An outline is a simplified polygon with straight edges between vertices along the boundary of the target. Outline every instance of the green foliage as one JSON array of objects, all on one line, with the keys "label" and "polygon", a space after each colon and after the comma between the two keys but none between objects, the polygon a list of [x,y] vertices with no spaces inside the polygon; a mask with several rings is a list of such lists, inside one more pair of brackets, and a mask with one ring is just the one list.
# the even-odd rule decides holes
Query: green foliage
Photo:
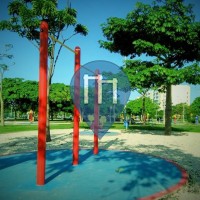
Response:
[{"label": "green foliage", "polygon": [[[0,127],[0,134],[10,134],[23,131],[30,131],[35,130],[35,132],[38,128],[38,126],[34,124],[31,125],[31,127],[28,123],[27,125],[7,125],[3,127]],[[172,129],[175,133],[173,134],[178,135],[182,132],[190,132],[196,134],[200,133],[200,126],[197,126],[193,124],[184,124],[180,126],[178,125],[173,125]],[[152,130],[158,130],[154,133],[157,134],[158,132],[157,132],[159,129],[159,135],[160,133],[161,135],[160,131],[165,129],[164,128],[163,125],[153,125],[155,126],[149,125],[144,125],[146,126],[140,125],[135,125],[135,124],[129,126],[130,134],[135,134],[135,130],[144,130],[151,131],[151,135],[153,133]],[[51,129],[72,129],[73,127],[73,123],[69,124],[68,122],[67,124],[64,122],[61,124],[60,120],[59,123],[55,123],[51,124]],[[117,129],[120,130],[124,130],[124,125],[121,123],[114,123],[112,127],[110,128],[115,130]],[[80,128],[87,129],[89,128],[87,124],[84,122],[82,123],[80,123]]]},{"label": "green foliage", "polygon": [[3,92],[3,96],[5,105],[5,109],[9,107],[12,107],[15,112],[19,110],[26,113],[28,109],[33,108],[31,109],[37,110],[38,100],[38,83],[35,81],[24,81],[23,79],[19,78],[13,78],[15,79],[9,78],[4,78],[3,81],[3,88],[4,88]]},{"label": "green foliage", "polygon": [[145,89],[143,88],[149,89],[153,87],[154,83],[151,78],[151,75],[149,70],[153,65],[153,63],[151,62],[144,62],[137,60],[135,61],[131,60],[127,60],[125,64],[126,67],[122,70],[126,73],[131,84],[131,86],[133,90],[140,89]]},{"label": "green foliage", "polygon": [[[3,81],[3,89],[4,87],[3,93],[4,101],[6,110],[10,110],[10,107],[12,107],[13,111],[16,112],[26,113],[29,109],[33,109],[37,114],[38,108],[38,82],[36,81],[24,80],[20,78],[4,78]],[[59,83],[55,83],[51,85],[50,94],[50,112],[52,116],[60,111],[68,113],[72,113],[72,102],[71,100],[69,86]]]},{"label": "green foliage", "polygon": [[200,30],[200,23],[194,21],[194,18],[191,5],[185,6],[182,0],[178,1],[170,0],[166,0],[160,3],[160,1],[156,1],[151,5],[140,3],[136,4],[136,9],[129,13],[125,19],[113,17],[109,18],[106,23],[102,24],[103,35],[106,37],[108,41],[100,41],[100,46],[113,52],[117,52],[123,55],[127,56],[129,55],[133,57],[143,54],[159,58],[160,62],[169,68],[183,67],[184,62],[200,60],[199,51],[200,44],[199,40]]},{"label": "green foliage", "polygon": [[[127,106],[126,107],[127,113],[130,115],[140,115],[138,116],[142,115],[143,105],[143,99],[141,96],[141,98],[128,102]],[[155,117],[156,113],[156,110],[158,110],[158,105],[155,103],[149,98],[145,98],[145,106],[146,114],[147,112],[150,118],[153,117]]]},{"label": "green foliage", "polygon": [[51,85],[50,92],[50,101],[55,102],[69,101],[71,100],[70,95],[70,90],[69,86],[64,85],[66,84],[60,83],[55,83]]},{"label": "green foliage", "polygon": [[13,57],[13,55],[12,54],[8,54],[7,51],[10,51],[8,50],[12,49],[13,45],[9,44],[7,44],[6,43],[4,52],[1,52],[0,55],[0,61],[1,59],[0,68],[0,111],[1,109],[0,115],[1,121],[1,125],[4,126],[4,108],[3,93],[3,89],[2,84],[3,86],[3,80],[4,72],[8,70],[8,64],[4,64],[6,63],[4,59],[4,58],[8,59],[12,59]]},{"label": "green foliage", "polygon": [[9,62],[7,62],[8,58],[9,60],[13,59],[14,56],[11,54],[6,53],[13,48],[13,45],[11,44],[5,44],[4,47],[4,51],[2,52],[0,52],[0,62],[1,60],[0,65],[0,75],[1,73],[0,82],[0,86],[3,78],[3,76],[5,71],[7,71],[10,64],[4,64]]},{"label": "green foliage", "polygon": [[51,118],[53,119],[55,113],[57,113],[61,111],[63,112],[72,113],[73,105],[72,107],[72,102],[70,94],[70,90],[69,86],[67,86],[62,83],[55,83],[51,85],[50,92],[49,101],[50,99],[50,110]]},{"label": "green foliage", "polygon": [[[10,19],[6,20],[0,22],[0,30],[7,30],[18,33],[20,37],[26,38],[34,44],[37,48],[40,44],[39,38],[40,34],[40,24],[42,20],[47,21],[49,29],[49,34],[58,40],[64,31],[68,29],[69,26],[73,27],[74,30],[68,38],[63,39],[62,43],[63,44],[73,36],[79,34],[86,35],[88,32],[86,26],[77,23],[77,13],[75,9],[71,8],[71,5],[67,6],[65,9],[61,10],[58,9],[58,5],[57,0],[14,0],[9,3],[8,10],[8,14],[10,15]],[[57,54],[55,57],[56,51],[55,47],[57,42],[52,39],[48,41],[48,53],[50,61],[50,65],[48,69],[48,86],[51,85],[52,78],[54,73],[56,64],[60,54],[63,45],[61,45],[57,52]],[[49,123],[47,123],[47,141],[51,141],[49,127]],[[49,122],[49,109],[47,109],[47,119]],[[47,103],[49,104],[49,98]]]},{"label": "green foliage", "polygon": [[133,90],[137,90],[141,94],[150,89],[155,89],[160,91],[161,92],[165,92],[166,86],[166,85],[171,84],[176,85],[180,84],[184,82],[187,82],[191,84],[195,84],[200,83],[200,68],[198,64],[196,63],[184,68],[180,69],[172,69],[166,68],[158,64],[154,61],[149,61],[131,60],[127,60],[123,69],[122,67],[123,70],[127,75],[131,84],[131,86]]},{"label": "green foliage", "polygon": [[[40,44],[39,38],[40,34],[40,24],[42,20],[48,21],[49,30],[49,34],[55,37],[54,38],[58,39],[65,30],[71,25],[74,29],[74,30],[68,38],[63,39],[63,44],[69,39],[73,36],[77,34],[87,35],[88,31],[84,25],[77,23],[77,11],[69,6],[62,10],[58,10],[58,5],[56,0],[34,0],[30,1],[20,0],[15,0],[10,2],[8,8],[8,14],[10,15],[10,19],[2,21],[0,21],[0,30],[7,30],[18,33],[18,36],[29,39],[37,48]],[[56,42],[53,40],[49,40],[48,43],[49,46],[48,51],[50,62],[49,73],[49,84],[51,84],[51,81],[54,71],[62,46],[58,49],[56,57],[55,56],[56,53],[55,48]]]},{"label": "green foliage", "polygon": [[197,97],[193,102],[191,105],[191,111],[192,117],[195,117],[196,115],[200,116],[200,97]]},{"label": "green foliage", "polygon": [[[139,87],[149,88],[153,86],[166,88],[165,132],[167,136],[171,134],[171,84],[178,84],[185,81],[191,82],[198,85],[200,76],[199,71],[199,67],[197,63],[188,69],[193,69],[187,74],[188,70],[184,69],[184,65],[189,62],[193,62],[200,61],[200,22],[196,22],[193,13],[191,5],[185,5],[183,0],[173,1],[175,0],[156,0],[150,5],[139,3],[136,4],[136,9],[129,13],[125,19],[113,17],[107,19],[107,23],[102,24],[102,31],[107,40],[108,41],[99,41],[100,46],[112,52],[120,53],[121,55],[128,56],[132,58],[144,54],[151,57],[156,58],[155,64],[150,67],[143,68],[139,62],[140,67],[136,74],[132,79],[132,87],[138,87],[138,81],[140,82]],[[179,71],[182,67],[183,71]],[[129,69],[129,74],[132,74]],[[195,79],[192,78],[196,75]]]},{"label": "green foliage", "polygon": [[174,106],[172,106],[172,116],[176,116],[177,120],[181,120],[186,121],[184,120],[190,121],[191,115],[190,106],[189,106],[185,103],[181,103]]},{"label": "green foliage", "polygon": [[88,31],[86,27],[80,24],[77,24],[74,30],[75,30],[76,33],[79,33],[85,36],[88,34]]},{"label": "green foliage", "polygon": [[200,68],[199,63],[195,63],[193,64],[182,69],[181,68],[180,77],[181,75],[184,76],[185,83],[186,82],[190,84],[200,84]]},{"label": "green foliage", "polygon": [[29,1],[19,0],[15,0],[9,3],[8,10],[8,14],[11,16],[9,20],[5,20],[0,22],[0,30],[5,30],[5,29],[9,30],[13,32],[17,32],[21,37],[24,37],[30,40],[39,40],[39,34],[40,30],[39,29],[41,20],[44,20],[48,21],[49,27],[49,32],[58,38],[61,32],[67,26],[74,26],[74,33],[80,33],[86,35],[88,31],[86,27],[80,24],[78,24],[76,19],[77,15],[77,11],[69,6],[62,10],[58,10],[58,6],[57,1],[53,0],[35,0]]}]

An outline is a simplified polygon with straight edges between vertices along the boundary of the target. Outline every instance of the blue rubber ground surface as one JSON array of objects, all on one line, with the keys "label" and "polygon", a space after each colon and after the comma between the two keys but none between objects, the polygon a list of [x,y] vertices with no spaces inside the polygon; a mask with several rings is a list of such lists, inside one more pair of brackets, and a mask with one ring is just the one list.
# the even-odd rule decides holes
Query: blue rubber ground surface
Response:
[{"label": "blue rubber ground surface", "polygon": [[143,154],[125,151],[116,151],[100,150],[99,155],[93,155],[92,150],[80,150],[80,164],[77,166],[72,166],[72,150],[53,150],[47,151],[46,162],[46,184],[43,186],[36,186],[36,152],[11,155],[0,157],[0,200],[15,200],[20,199],[37,200],[60,200],[64,199],[75,200],[130,200],[142,198],[154,194],[178,184],[182,178],[182,173],[178,167],[172,163],[160,158],[150,156]]}]

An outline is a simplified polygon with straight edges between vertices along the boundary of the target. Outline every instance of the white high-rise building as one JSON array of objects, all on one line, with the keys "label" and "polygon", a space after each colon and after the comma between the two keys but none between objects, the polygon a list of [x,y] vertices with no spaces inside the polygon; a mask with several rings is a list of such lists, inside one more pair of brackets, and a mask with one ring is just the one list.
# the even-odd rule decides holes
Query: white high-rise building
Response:
[{"label": "white high-rise building", "polygon": [[175,105],[182,103],[187,103],[185,104],[190,105],[190,86],[188,85],[173,85],[172,88],[172,104]]},{"label": "white high-rise building", "polygon": [[[185,104],[190,105],[190,86],[186,85],[172,85],[172,105],[176,105],[182,103],[187,103]],[[158,104],[161,110],[165,109],[166,93],[159,93],[158,91],[152,90],[147,93],[147,97],[148,97]]]}]

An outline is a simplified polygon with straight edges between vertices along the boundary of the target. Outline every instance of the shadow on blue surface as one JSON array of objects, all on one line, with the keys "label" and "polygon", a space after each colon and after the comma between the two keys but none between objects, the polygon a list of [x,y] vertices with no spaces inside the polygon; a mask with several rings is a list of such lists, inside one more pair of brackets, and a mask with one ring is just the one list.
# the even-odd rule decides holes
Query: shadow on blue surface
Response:
[{"label": "shadow on blue surface", "polygon": [[0,157],[0,170],[4,169],[5,168],[11,167],[22,163],[25,162],[32,160],[35,160],[36,162],[36,154],[34,153],[26,153],[22,154],[15,154],[7,156],[4,156]]},{"label": "shadow on blue surface", "polygon": [[109,199],[122,200],[137,199],[151,195],[160,192],[178,184],[184,178],[180,168],[168,161],[160,158],[134,152],[124,151],[114,151],[100,150],[99,155],[93,155],[92,150],[80,150],[79,159],[79,165],[75,166],[72,165],[72,150],[49,150],[46,155],[46,184],[40,187],[36,185],[36,152],[31,153],[17,154],[0,157],[0,176],[1,180],[0,185],[0,199],[23,199],[27,198],[32,199],[60,199],[68,199],[72,200],[85,199],[89,200],[96,199]]},{"label": "shadow on blue surface", "polygon": [[[47,172],[46,170],[47,176],[46,181],[45,182],[47,183],[51,181],[58,176],[63,173],[67,171],[67,172],[71,172],[73,171],[72,160],[72,152],[70,151],[60,151],[58,155],[58,151],[55,156],[53,153],[49,154],[47,152],[47,160],[52,161],[56,159],[56,162],[54,162],[48,165]],[[90,150],[89,151],[81,155],[79,161],[79,165],[81,164],[93,154],[93,152],[94,151]],[[63,159],[66,158],[68,159]],[[49,175],[50,173],[50,176],[48,176]],[[61,159],[63,160],[60,160]]]}]

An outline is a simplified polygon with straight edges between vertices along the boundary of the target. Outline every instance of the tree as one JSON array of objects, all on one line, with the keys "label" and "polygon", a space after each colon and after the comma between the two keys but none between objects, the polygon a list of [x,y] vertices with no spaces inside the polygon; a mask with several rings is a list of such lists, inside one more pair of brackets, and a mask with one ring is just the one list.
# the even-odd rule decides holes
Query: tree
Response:
[{"label": "tree", "polygon": [[[74,31],[70,37],[63,39],[62,43],[64,43],[73,36],[77,34],[87,35],[87,28],[82,25],[77,23],[76,16],[77,18],[77,13],[75,9],[71,8],[71,5],[68,5],[64,10],[58,10],[58,5],[57,0],[14,0],[9,4],[8,9],[9,14],[11,17],[6,22],[5,20],[0,22],[0,30],[4,30],[6,29],[17,33],[21,37],[26,38],[34,44],[38,48],[40,42],[39,37],[40,29],[39,31],[40,24],[42,20],[47,20],[49,27],[49,32],[53,37],[57,39],[63,38],[65,37],[61,34],[70,26],[74,27]],[[48,89],[47,96],[49,96],[49,91],[56,64],[61,50],[63,45],[61,45],[56,55],[55,49],[57,41],[49,39],[49,58],[50,64],[48,72]],[[47,124],[47,141],[51,141],[49,125],[49,103],[48,101],[47,110],[48,115]]]},{"label": "tree", "polygon": [[60,83],[55,83],[51,85],[50,94],[50,111],[51,119],[53,120],[54,113],[57,112],[61,111],[66,112],[64,111],[72,112],[72,101],[71,99],[69,86],[64,85],[66,84]]},{"label": "tree", "polygon": [[[5,71],[9,70],[8,69],[8,65],[4,63],[1,63],[0,66],[0,95],[1,111],[1,125],[4,126],[4,104],[3,89],[3,78]],[[10,44],[6,44],[5,47],[5,51],[4,53],[0,53],[0,60],[4,60],[2,59],[5,58],[12,59],[13,57],[13,55],[9,54],[7,54],[7,50],[8,52],[13,46]]]},{"label": "tree", "polygon": [[196,115],[199,116],[200,116],[200,97],[197,97],[193,102],[191,105],[191,110],[192,116],[190,116],[194,118]]},{"label": "tree", "polygon": [[145,125],[146,121],[147,113],[145,107],[146,109],[145,103],[146,97],[145,99],[147,92],[151,89],[156,88],[155,81],[152,77],[154,77],[151,75],[153,75],[149,69],[153,67],[154,65],[154,63],[153,62],[149,62],[137,60],[129,60],[125,61],[125,66],[123,69],[123,70],[127,75],[131,84],[131,85],[132,90],[137,90],[142,96],[143,101],[142,106],[142,110],[143,122]]},{"label": "tree", "polygon": [[172,106],[172,116],[175,116],[176,115],[177,119],[180,118],[178,119],[182,119],[183,123],[184,122],[186,118],[189,122],[190,118],[190,107],[185,103],[181,103],[179,104],[178,104],[174,106]]},{"label": "tree", "polygon": [[[165,129],[165,135],[171,135],[171,115],[172,111],[171,104],[171,85],[183,82],[186,77],[184,69],[181,74],[179,70],[184,68],[186,63],[196,62],[200,60],[200,22],[196,22],[191,5],[184,5],[183,0],[173,1],[175,0],[156,0],[150,5],[139,3],[136,4],[136,9],[129,13],[125,19],[113,17],[108,19],[102,26],[103,33],[108,41],[100,41],[100,46],[112,52],[120,53],[121,55],[128,56],[132,58],[145,54],[145,55],[156,59],[157,64],[154,68],[156,72],[155,74],[158,78],[157,83],[162,83],[161,85],[166,90]],[[199,67],[197,63],[190,67],[195,69],[194,65],[196,65],[198,72],[197,74],[199,78]],[[191,81],[191,76],[186,79]],[[193,84],[198,84],[195,80]],[[156,73],[160,74],[162,76],[158,76]]]},{"label": "tree", "polygon": [[31,109],[37,112],[38,104],[38,82],[36,81],[30,81],[28,80],[26,81],[20,78],[4,78],[3,81],[3,89],[4,87],[3,93],[5,104],[5,108],[9,108],[11,107],[15,114],[15,118],[17,117],[16,113],[19,112],[23,113],[27,113],[27,111]]},{"label": "tree", "polygon": [[[128,103],[126,107],[127,113],[130,115],[137,115],[141,116],[143,113],[143,97],[140,98],[129,102]],[[145,105],[146,115],[150,118],[154,117],[156,113],[157,108],[158,110],[158,105],[156,103],[152,102],[153,101],[149,98],[145,97],[145,101],[146,103]]]},{"label": "tree", "polygon": [[[15,114],[15,118],[17,117],[17,113],[25,114],[26,113],[31,109],[36,113],[38,112],[38,83],[37,81],[25,80],[21,78],[4,78],[3,81],[3,89],[4,87],[3,93],[5,104],[5,108],[8,110],[13,110]],[[54,113],[62,112],[66,113],[64,112],[72,113],[72,107],[73,109],[70,93],[69,86],[65,85],[62,83],[54,83],[51,85],[50,94],[50,104],[51,110],[50,108],[51,117],[53,118]]]},{"label": "tree", "polygon": [[23,79],[17,78],[14,79],[10,78],[4,78],[3,81],[3,89],[4,87],[3,93],[5,105],[5,108],[7,108],[11,107],[15,114],[14,116],[16,117],[16,113],[20,106],[20,85],[22,85],[22,83]]},{"label": "tree", "polygon": [[1,109],[1,126],[4,126],[4,108],[3,93],[2,95],[3,91],[3,86],[2,82],[4,73],[7,69],[8,71],[8,66],[4,64],[0,64],[0,95]]}]

